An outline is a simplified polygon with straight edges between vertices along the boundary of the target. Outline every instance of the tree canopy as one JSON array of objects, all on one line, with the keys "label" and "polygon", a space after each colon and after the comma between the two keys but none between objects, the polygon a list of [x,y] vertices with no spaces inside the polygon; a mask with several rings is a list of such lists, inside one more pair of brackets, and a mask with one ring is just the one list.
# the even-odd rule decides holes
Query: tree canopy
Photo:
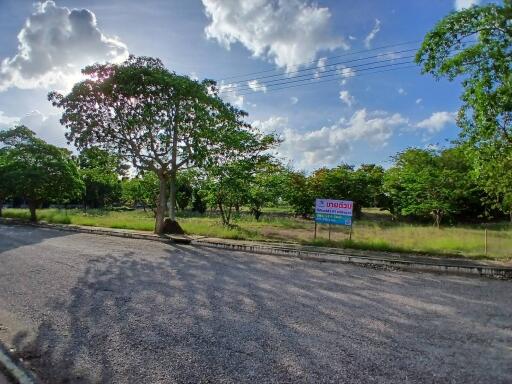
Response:
[{"label": "tree canopy", "polygon": [[176,180],[178,170],[186,166],[199,166],[213,164],[219,156],[233,148],[244,148],[244,141],[251,140],[256,137],[253,129],[242,120],[247,114],[220,100],[215,82],[208,80],[200,82],[172,73],[165,68],[159,59],[132,56],[122,64],[96,64],[87,68],[82,72],[90,78],[75,85],[71,93],[65,96],[55,92],[49,93],[49,99],[64,110],[61,121],[68,129],[66,137],[80,149],[97,146],[117,154],[130,162],[139,171],[151,171],[157,175],[160,183],[155,229],[157,233],[162,233],[168,193],[166,186],[170,180],[170,218],[175,221],[176,193]]},{"label": "tree canopy", "polygon": [[34,133],[24,126],[20,126],[0,133],[0,144],[3,144],[0,169],[2,176],[2,189],[9,194],[21,197],[27,200],[31,215],[31,220],[36,221],[36,208],[44,201],[53,201],[64,202],[69,199],[78,197],[82,193],[83,185],[76,164],[68,150],[51,145],[36,137]]}]

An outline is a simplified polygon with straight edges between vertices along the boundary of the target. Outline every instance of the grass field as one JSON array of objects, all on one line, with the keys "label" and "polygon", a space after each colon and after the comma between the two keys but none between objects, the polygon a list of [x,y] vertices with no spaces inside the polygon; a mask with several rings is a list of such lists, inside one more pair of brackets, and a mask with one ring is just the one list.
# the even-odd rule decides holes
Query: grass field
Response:
[{"label": "grass field", "polygon": [[[488,227],[487,243],[488,245],[487,258],[484,254],[484,228],[478,225],[468,226],[446,226],[438,229],[429,225],[417,225],[392,222],[386,213],[375,210],[367,210],[363,212],[363,219],[354,223],[352,241],[348,241],[348,231],[342,227],[332,226],[329,240],[328,225],[319,225],[317,229],[317,241],[313,239],[314,225],[312,221],[292,217],[282,210],[270,209],[257,222],[250,215],[242,213],[234,222],[235,228],[226,228],[222,226],[218,217],[214,215],[199,216],[181,213],[179,221],[185,231],[189,234],[236,239],[261,240],[274,240],[299,243],[389,251],[410,251],[463,256],[473,258],[486,258],[500,260],[512,260],[512,226],[508,224],[495,224]],[[114,211],[90,210],[86,212],[75,210],[43,209],[38,211],[38,219],[53,223],[59,223],[152,231],[154,226],[154,219],[151,212],[137,211]],[[29,219],[28,209],[4,209],[4,216]]]}]

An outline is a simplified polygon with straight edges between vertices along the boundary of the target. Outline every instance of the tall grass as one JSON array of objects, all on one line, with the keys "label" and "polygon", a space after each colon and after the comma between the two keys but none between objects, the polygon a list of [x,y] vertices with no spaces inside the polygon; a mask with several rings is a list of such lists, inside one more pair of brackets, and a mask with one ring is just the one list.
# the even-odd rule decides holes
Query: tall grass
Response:
[{"label": "tall grass", "polygon": [[[482,258],[484,253],[484,227],[477,225],[456,226],[436,228],[428,225],[417,225],[398,223],[387,220],[384,213],[378,213],[383,216],[375,220],[362,220],[354,222],[352,241],[348,240],[347,228],[331,226],[331,241],[328,240],[328,225],[318,225],[317,239],[313,240],[314,222],[271,212],[264,214],[259,222],[248,214],[243,212],[234,218],[232,227],[223,227],[217,214],[201,216],[189,214],[180,214],[180,223],[187,234],[233,239],[286,241],[306,244],[386,251],[409,252],[420,252],[451,255],[458,255],[473,258]],[[37,211],[38,219],[53,223],[57,223],[150,231],[154,229],[154,217],[152,212],[134,211],[119,211],[89,210],[85,212],[77,210],[42,209]],[[512,260],[512,227],[509,223],[489,226],[488,234],[488,258],[502,260]],[[25,219],[30,217],[27,209],[4,209],[4,216]]]}]

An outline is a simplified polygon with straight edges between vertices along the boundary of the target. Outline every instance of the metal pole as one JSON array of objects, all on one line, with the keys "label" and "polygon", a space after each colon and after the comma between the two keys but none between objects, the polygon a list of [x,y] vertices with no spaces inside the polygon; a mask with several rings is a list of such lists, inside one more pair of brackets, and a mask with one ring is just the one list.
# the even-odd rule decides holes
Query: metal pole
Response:
[{"label": "metal pole", "polygon": [[329,222],[328,233],[328,239],[330,242],[331,238],[331,225]]},{"label": "metal pole", "polygon": [[352,233],[352,220],[351,223],[349,233],[349,241],[351,241]]},{"label": "metal pole", "polygon": [[317,224],[316,219],[315,217],[314,228],[314,240],[316,240],[317,236]]},{"label": "metal pole", "polygon": [[484,244],[485,245],[484,252],[487,257],[487,229],[486,227],[484,231],[485,235],[485,239]]}]

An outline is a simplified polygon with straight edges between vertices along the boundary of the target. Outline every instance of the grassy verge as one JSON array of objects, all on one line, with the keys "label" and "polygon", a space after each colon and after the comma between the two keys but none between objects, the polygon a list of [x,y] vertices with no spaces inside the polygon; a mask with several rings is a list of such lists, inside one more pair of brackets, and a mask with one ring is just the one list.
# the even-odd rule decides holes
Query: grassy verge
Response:
[{"label": "grassy verge", "polygon": [[[484,230],[482,226],[449,226],[438,229],[428,225],[416,225],[392,222],[385,213],[370,211],[366,213],[366,218],[355,222],[351,241],[348,240],[348,231],[342,227],[332,226],[329,241],[329,228],[325,225],[319,225],[317,229],[317,240],[313,239],[314,227],[313,222],[288,216],[283,212],[274,210],[266,213],[260,221],[255,221],[250,215],[242,213],[235,219],[233,228],[227,228],[222,226],[218,217],[212,214],[204,216],[182,214],[179,220],[185,231],[190,234],[241,240],[267,240],[293,242],[312,245],[399,252],[417,252],[451,256],[456,255],[476,259],[484,258],[505,261],[512,260],[512,228],[509,224],[493,225],[488,231],[487,241],[488,247],[487,256],[483,256],[484,252]],[[38,211],[38,219],[53,223],[58,223],[152,231],[154,226],[154,220],[152,212],[135,211],[73,210],[43,209]],[[28,219],[29,211],[22,209],[4,209],[4,216],[9,217]]]}]

